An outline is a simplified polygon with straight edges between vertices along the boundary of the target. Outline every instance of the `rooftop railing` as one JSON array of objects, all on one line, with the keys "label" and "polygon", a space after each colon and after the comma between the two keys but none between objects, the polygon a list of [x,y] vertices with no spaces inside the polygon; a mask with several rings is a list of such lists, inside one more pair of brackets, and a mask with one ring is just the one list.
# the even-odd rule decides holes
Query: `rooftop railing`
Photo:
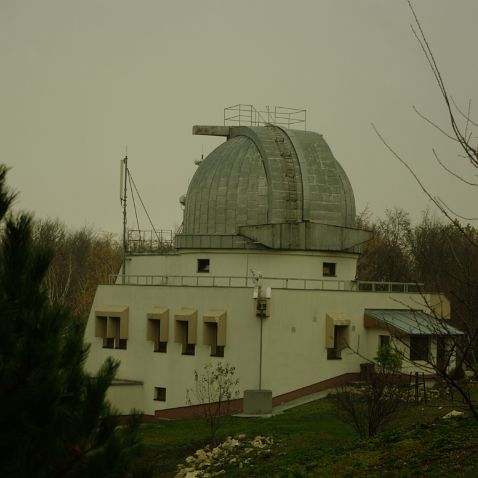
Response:
[{"label": "rooftop railing", "polygon": [[253,105],[243,104],[239,104],[224,108],[224,125],[241,126],[241,125],[252,126],[261,126],[269,124],[273,124],[290,128],[300,128],[306,130],[306,109],[291,108],[279,106],[267,106],[262,109],[256,109]]},{"label": "rooftop railing", "polygon": [[[422,291],[423,284],[413,283],[387,282],[356,281],[332,279],[313,279],[289,278],[263,277],[262,282],[264,286],[276,289],[313,290],[327,290],[377,292],[410,293]],[[254,287],[257,283],[253,277],[235,276],[202,276],[196,275],[192,276],[182,275],[129,275],[115,274],[110,276],[109,285],[157,286],[204,287]]]},{"label": "rooftop railing", "polygon": [[174,248],[174,234],[172,230],[165,230],[161,229],[153,230],[129,229],[127,237],[127,252],[130,253],[159,252],[165,252]]}]

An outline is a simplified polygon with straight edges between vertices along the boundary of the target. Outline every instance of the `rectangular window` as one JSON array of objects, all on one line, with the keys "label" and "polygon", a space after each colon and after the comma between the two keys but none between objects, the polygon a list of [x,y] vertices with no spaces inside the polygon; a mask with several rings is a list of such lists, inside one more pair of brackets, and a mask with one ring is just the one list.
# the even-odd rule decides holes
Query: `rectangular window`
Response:
[{"label": "rectangular window", "polygon": [[154,390],[154,400],[159,401],[166,401],[166,388],[162,387],[155,387]]},{"label": "rectangular window", "polygon": [[189,355],[194,356],[195,354],[195,344],[190,344],[188,343],[184,345],[182,354],[185,355]]},{"label": "rectangular window", "polygon": [[195,355],[195,344],[191,342],[190,332],[189,330],[190,326],[188,321],[182,321],[176,320],[176,342],[180,343],[182,347],[182,355]]},{"label": "rectangular window", "polygon": [[379,347],[385,347],[390,346],[390,336],[386,335],[379,335]]},{"label": "rectangular window", "polygon": [[333,348],[329,348],[327,351],[327,359],[341,359],[341,351],[347,347],[348,326],[340,326],[334,325],[334,341]]},{"label": "rectangular window", "polygon": [[175,313],[175,342],[181,344],[182,348],[182,355],[195,355],[195,348],[197,333],[197,310],[184,308]]},{"label": "rectangular window", "polygon": [[161,340],[161,321],[156,320],[153,322],[154,334],[154,352],[166,353],[167,351],[167,342]]},{"label": "rectangular window", "polygon": [[411,335],[410,338],[410,360],[428,360],[430,352],[430,336],[425,336]]},{"label": "rectangular window", "polygon": [[164,307],[156,307],[147,313],[147,324],[146,339],[154,342],[154,346],[153,348],[154,352],[167,353],[167,345],[169,334],[169,309]]},{"label": "rectangular window", "polygon": [[211,351],[210,356],[215,357],[224,357],[224,346],[218,346],[218,323],[205,323],[204,338],[204,343],[211,346]]},{"label": "rectangular window", "polygon": [[219,310],[216,309],[212,310],[208,310],[203,316],[204,325],[203,332],[203,343],[210,346],[210,356],[215,357],[224,357],[224,348],[226,344],[226,328],[227,314],[225,310]]},{"label": "rectangular window", "polygon": [[323,262],[323,277],[335,277],[336,275],[336,263]]},{"label": "rectangular window", "polygon": [[209,273],[210,271],[210,260],[208,259],[198,259],[197,262],[197,272],[200,273]]},{"label": "rectangular window", "polygon": [[345,318],[344,313],[335,312],[326,314],[326,337],[327,359],[330,360],[341,359],[341,352],[349,346],[350,340],[349,333],[350,335],[350,320]]},{"label": "rectangular window", "polygon": [[105,338],[107,337],[103,338],[103,348],[114,348],[114,338]]},{"label": "rectangular window", "polygon": [[185,355],[195,355],[195,344],[189,343],[190,340],[189,335],[189,323],[186,321],[181,321],[180,326],[182,329],[183,340],[182,341],[182,354]]},{"label": "rectangular window", "polygon": [[115,341],[115,348],[125,350],[127,349],[127,339],[117,339],[119,340]]},{"label": "rectangular window", "polygon": [[154,352],[165,353],[167,353],[167,342],[155,341],[154,348]]}]

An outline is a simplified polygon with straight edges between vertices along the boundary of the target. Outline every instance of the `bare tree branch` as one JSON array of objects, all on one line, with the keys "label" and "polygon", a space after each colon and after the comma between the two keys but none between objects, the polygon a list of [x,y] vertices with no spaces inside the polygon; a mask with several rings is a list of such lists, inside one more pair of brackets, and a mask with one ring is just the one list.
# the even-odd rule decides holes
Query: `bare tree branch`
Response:
[{"label": "bare tree branch", "polygon": [[470,243],[477,247],[478,247],[478,243],[468,235],[461,224],[455,218],[451,216],[449,212],[441,203],[437,198],[431,195],[431,194],[414,171],[408,164],[385,140],[372,122],[372,127],[379,138],[388,150],[406,167],[427,197],[435,204],[445,217],[461,231],[465,236]]},{"label": "bare tree branch", "polygon": [[451,95],[450,98],[453,104],[456,109],[463,117],[465,119],[474,126],[478,127],[478,123],[475,122],[471,120],[470,115],[471,104],[471,100],[469,100],[469,104],[468,115],[465,115],[458,106],[453,97]]},{"label": "bare tree branch", "polygon": [[447,109],[450,122],[452,128],[455,136],[471,163],[474,167],[478,167],[478,151],[469,144],[466,139],[466,134],[464,135],[458,125],[454,115],[450,99],[443,79],[435,58],[428,41],[425,35],[420,22],[414,10],[410,0],[408,0],[408,3],[415,20],[415,25],[410,25],[413,33],[421,48],[431,69],[441,93]]},{"label": "bare tree branch", "polygon": [[441,167],[447,172],[466,184],[472,186],[478,186],[478,183],[475,183],[467,180],[451,170],[439,159],[438,154],[437,154],[435,149],[433,148],[432,150],[435,158]]},{"label": "bare tree branch", "polygon": [[415,105],[412,105],[412,108],[419,117],[428,123],[449,139],[459,144],[459,140],[454,136],[448,133],[442,128],[435,123],[422,113],[421,113]]}]

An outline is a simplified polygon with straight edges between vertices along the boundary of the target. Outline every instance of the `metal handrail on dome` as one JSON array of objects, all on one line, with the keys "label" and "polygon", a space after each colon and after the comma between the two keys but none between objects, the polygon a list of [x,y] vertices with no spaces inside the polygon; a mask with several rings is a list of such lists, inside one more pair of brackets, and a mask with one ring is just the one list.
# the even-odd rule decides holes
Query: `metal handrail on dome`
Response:
[{"label": "metal handrail on dome", "polygon": [[[292,278],[262,277],[263,285],[277,289],[310,290],[326,290],[368,292],[412,293],[422,291],[423,284],[414,283],[359,281],[332,279],[314,279]],[[255,279],[250,276],[221,276],[187,275],[132,275],[112,274],[109,278],[109,285],[161,286],[200,287],[256,287]]]},{"label": "metal handrail on dome", "polygon": [[268,124],[272,124],[289,128],[293,127],[306,129],[306,123],[307,113],[306,109],[292,108],[277,106],[266,106],[263,110],[256,109],[253,105],[245,104],[238,104],[224,108],[224,126],[236,125],[241,126],[263,126]]}]

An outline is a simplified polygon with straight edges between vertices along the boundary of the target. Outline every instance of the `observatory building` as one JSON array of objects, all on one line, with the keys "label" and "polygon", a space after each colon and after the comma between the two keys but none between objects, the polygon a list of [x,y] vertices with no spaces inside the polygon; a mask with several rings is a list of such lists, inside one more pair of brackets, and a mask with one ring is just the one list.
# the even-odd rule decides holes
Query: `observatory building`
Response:
[{"label": "observatory building", "polygon": [[444,296],[419,294],[414,284],[357,282],[356,269],[361,245],[371,237],[369,232],[356,228],[354,195],[349,179],[321,134],[304,130],[303,111],[274,109],[265,118],[251,107],[238,106],[226,109],[224,126],[193,126],[193,134],[225,137],[225,141],[199,163],[185,196],[181,197],[184,215],[182,225],[175,235],[173,246],[166,250],[161,239],[147,242],[143,234],[129,240],[124,267],[109,285],[99,285],[84,336],[91,345],[87,366],[93,373],[109,355],[121,361],[116,380],[108,393],[112,402],[123,414],[137,408],[153,418],[189,416],[195,407],[186,405],[186,391],[194,385],[194,372],[210,362],[223,361],[235,366],[241,392],[248,390],[271,390],[274,405],[357,378],[366,359],[375,357],[379,347],[398,336],[411,362],[404,364],[406,373],[424,364],[421,360],[437,354],[436,316],[447,318],[450,308]]}]

